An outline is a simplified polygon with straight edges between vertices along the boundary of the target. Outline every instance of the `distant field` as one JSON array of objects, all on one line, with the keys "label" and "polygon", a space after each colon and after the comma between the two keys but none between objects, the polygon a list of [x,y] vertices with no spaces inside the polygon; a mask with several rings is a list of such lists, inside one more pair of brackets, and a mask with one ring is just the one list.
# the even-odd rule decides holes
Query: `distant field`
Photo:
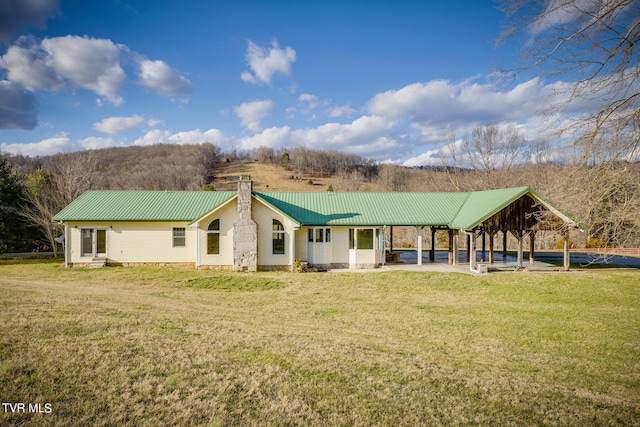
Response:
[{"label": "distant field", "polygon": [[[222,273],[165,267],[61,269],[58,261],[0,261],[0,398],[4,404],[0,414],[0,425],[401,425],[639,425],[640,417],[640,270],[600,270],[565,273],[501,273],[480,277],[463,274],[400,272],[362,273]],[[18,402],[39,413],[10,412]]]}]

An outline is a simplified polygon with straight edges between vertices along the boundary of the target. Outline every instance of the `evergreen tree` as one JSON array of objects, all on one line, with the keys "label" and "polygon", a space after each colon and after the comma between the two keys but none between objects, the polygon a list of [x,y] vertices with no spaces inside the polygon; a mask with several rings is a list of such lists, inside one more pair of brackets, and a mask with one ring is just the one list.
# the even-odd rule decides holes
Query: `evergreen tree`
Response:
[{"label": "evergreen tree", "polygon": [[37,230],[26,222],[20,215],[22,205],[26,204],[26,198],[25,189],[21,178],[13,169],[5,156],[0,155],[0,253],[29,251],[35,249],[35,237],[37,234]]}]

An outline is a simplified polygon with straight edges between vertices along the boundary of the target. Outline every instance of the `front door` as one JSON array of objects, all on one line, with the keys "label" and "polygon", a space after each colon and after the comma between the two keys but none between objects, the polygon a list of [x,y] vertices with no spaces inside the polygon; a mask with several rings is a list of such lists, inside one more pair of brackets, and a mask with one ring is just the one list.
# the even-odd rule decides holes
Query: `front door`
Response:
[{"label": "front door", "polygon": [[107,258],[107,236],[106,229],[95,229],[85,228],[81,230],[81,253],[83,257],[103,258]]},{"label": "front door", "polygon": [[331,264],[331,229],[318,227],[319,228],[308,228],[308,244],[307,249],[308,259],[311,264],[318,265]]}]

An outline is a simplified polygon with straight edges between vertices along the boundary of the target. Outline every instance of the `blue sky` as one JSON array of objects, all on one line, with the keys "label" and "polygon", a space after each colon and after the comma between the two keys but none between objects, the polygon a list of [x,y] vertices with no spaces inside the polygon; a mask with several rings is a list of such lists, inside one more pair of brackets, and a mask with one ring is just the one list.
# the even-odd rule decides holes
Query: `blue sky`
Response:
[{"label": "blue sky", "polygon": [[491,77],[497,66],[517,67],[517,39],[496,47],[493,41],[499,36],[504,17],[491,1],[323,1],[311,2],[277,1],[204,1],[160,2],[125,0],[0,0],[0,53],[0,151],[34,156],[96,148],[161,143],[187,144],[211,141],[224,150],[295,146],[342,151],[411,166],[439,163],[437,151],[453,139],[462,137],[478,124],[491,123],[516,126],[529,141],[542,137],[553,129],[543,111],[554,84],[532,75],[522,75],[506,84],[498,84]]}]

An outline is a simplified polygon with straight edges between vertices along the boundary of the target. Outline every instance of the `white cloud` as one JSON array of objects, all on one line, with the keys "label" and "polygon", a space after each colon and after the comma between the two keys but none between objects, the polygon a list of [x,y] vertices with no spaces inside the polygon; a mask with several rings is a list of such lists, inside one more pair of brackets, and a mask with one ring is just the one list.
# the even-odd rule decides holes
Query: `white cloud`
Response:
[{"label": "white cloud", "polygon": [[368,156],[380,153],[378,151],[391,152],[397,149],[397,142],[386,134],[393,126],[393,122],[378,116],[363,116],[348,124],[328,123],[315,128],[291,130],[288,126],[270,128],[250,137],[240,139],[238,143],[242,149],[253,149],[261,146],[274,147],[284,147],[292,145],[301,145],[317,149],[331,149],[362,154]]},{"label": "white cloud", "polygon": [[461,151],[464,144],[463,140],[459,139],[451,143],[446,144],[443,146],[435,149],[429,150],[417,156],[415,156],[405,160],[401,165],[409,167],[426,166],[438,166],[449,165],[453,162],[451,161],[453,153],[457,156],[461,154]]},{"label": "white cloud", "polygon": [[99,149],[108,148],[121,145],[111,138],[95,137],[88,137],[78,142],[78,146],[82,147],[84,149]]},{"label": "white cloud", "polygon": [[292,133],[294,141],[300,141],[301,144],[312,147],[323,147],[329,149],[348,149],[353,145],[365,145],[371,143],[386,134],[394,125],[393,121],[380,116],[362,116],[348,124],[332,123],[328,123],[312,129],[297,130]]},{"label": "white cloud", "polygon": [[119,134],[136,128],[144,122],[144,117],[138,115],[134,115],[129,117],[112,117],[104,119],[101,121],[93,124],[94,129],[100,132],[110,134]]},{"label": "white cloud", "polygon": [[309,108],[316,108],[318,104],[318,97],[314,95],[306,93],[302,93],[304,94],[299,95],[298,100],[307,104]]},{"label": "white cloud", "polygon": [[181,96],[188,98],[192,90],[191,82],[180,73],[161,60],[151,61],[136,53],[131,53],[127,47],[107,39],[100,39],[70,35],[63,37],[47,38],[39,42],[29,37],[22,37],[0,57],[0,68],[5,68],[8,80],[21,86],[30,91],[42,90],[57,91],[63,89],[67,84],[73,89],[82,88],[92,91],[101,97],[95,101],[100,106],[107,102],[119,106],[123,101],[121,94],[125,89],[127,77],[121,65],[121,60],[133,60],[138,64],[139,84],[163,96]]},{"label": "white cloud", "polygon": [[52,90],[58,90],[64,88],[64,81],[55,71],[52,67],[50,57],[47,52],[40,47],[33,39],[23,37],[18,40],[18,45],[10,46],[5,54],[0,59],[0,67],[7,69],[7,76],[9,80],[22,85],[26,89],[31,91],[39,89]]},{"label": "white cloud", "polygon": [[286,76],[290,76],[292,72],[292,63],[296,61],[296,52],[290,46],[283,49],[280,48],[277,41],[274,41],[269,49],[259,47],[249,39],[246,57],[247,63],[251,71],[246,71],[241,74],[241,79],[247,83],[271,85],[272,78],[276,74],[282,74]]},{"label": "white cloud", "polygon": [[157,144],[174,144],[179,145],[196,144],[208,142],[211,142],[221,146],[225,144],[227,139],[221,131],[217,129],[210,129],[203,133],[198,129],[183,132],[173,133],[169,131],[162,131],[157,129],[153,129],[145,134],[144,136],[135,140],[133,145],[143,146]]},{"label": "white cloud", "polygon": [[453,131],[458,134],[468,133],[476,125],[487,123],[526,123],[534,117],[540,116],[548,112],[549,106],[559,99],[551,86],[545,86],[540,79],[535,78],[503,91],[490,84],[481,84],[473,83],[469,80],[456,84],[443,80],[437,80],[424,83],[415,83],[396,90],[388,91],[375,95],[366,106],[371,113],[394,119],[404,118],[412,129],[419,129],[425,141],[440,142]]},{"label": "white cloud", "polygon": [[0,144],[0,151],[15,154],[21,154],[32,157],[48,155],[63,152],[73,151],[74,147],[69,138],[65,134],[57,137],[46,139],[39,142],[20,144],[10,144],[4,143]]},{"label": "white cloud", "polygon": [[138,62],[140,67],[139,74],[140,78],[138,82],[141,86],[145,87],[165,96],[169,96],[180,95],[186,97],[191,96],[192,88],[191,82],[178,71],[168,66],[165,62],[158,60],[153,61],[145,58],[138,58]]},{"label": "white cloud", "polygon": [[234,107],[234,110],[237,116],[241,119],[243,126],[254,132],[260,131],[261,127],[261,121],[273,106],[273,102],[270,100],[258,100],[260,101],[247,102]]},{"label": "white cloud", "polygon": [[353,115],[356,111],[348,105],[343,105],[345,106],[334,106],[328,109],[327,112],[328,116],[333,118],[342,117],[349,117]]},{"label": "white cloud", "polygon": [[92,91],[102,96],[114,105],[120,105],[124,100],[117,94],[124,89],[126,78],[124,70],[120,67],[120,52],[129,50],[123,45],[117,45],[110,40],[73,36],[69,36],[46,39],[42,40],[42,46],[49,54],[48,61],[58,75],[68,79],[73,84]]},{"label": "white cloud", "polygon": [[157,127],[163,125],[164,123],[164,121],[163,120],[155,119],[150,119],[147,121],[147,125],[151,128]]}]

